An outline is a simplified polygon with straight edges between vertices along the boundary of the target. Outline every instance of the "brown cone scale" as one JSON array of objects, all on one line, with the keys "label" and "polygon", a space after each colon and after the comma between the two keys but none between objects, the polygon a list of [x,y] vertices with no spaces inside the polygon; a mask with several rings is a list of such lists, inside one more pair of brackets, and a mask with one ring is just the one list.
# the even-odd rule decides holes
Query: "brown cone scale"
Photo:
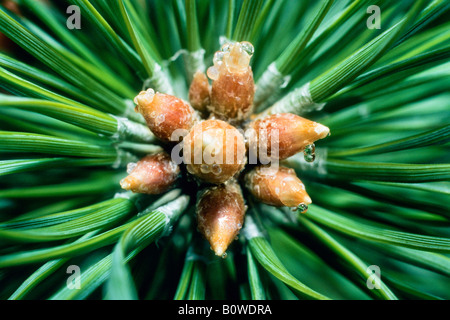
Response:
[{"label": "brown cone scale", "polygon": [[197,116],[194,109],[189,104],[174,96],[161,93],[155,93],[153,89],[149,89],[146,91],[141,91],[134,101],[137,105],[135,110],[143,115],[148,126],[155,135],[157,137],[163,141],[167,142],[171,141],[178,142],[183,135],[177,134],[173,135],[177,129],[186,134],[187,134],[197,120]]}]

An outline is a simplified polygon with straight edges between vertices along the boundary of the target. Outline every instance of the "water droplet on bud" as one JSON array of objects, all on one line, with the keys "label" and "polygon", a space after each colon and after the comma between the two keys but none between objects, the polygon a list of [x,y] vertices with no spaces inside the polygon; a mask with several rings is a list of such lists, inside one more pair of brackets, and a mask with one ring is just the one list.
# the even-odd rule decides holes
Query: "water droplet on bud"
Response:
[{"label": "water droplet on bud", "polygon": [[213,164],[212,169],[212,171],[215,175],[219,175],[222,171],[221,167],[219,167],[221,166],[217,164]]},{"label": "water droplet on bud", "polygon": [[210,79],[215,81],[216,80],[219,78],[219,72],[217,68],[213,66],[213,67],[208,68],[207,70],[207,74]]},{"label": "water droplet on bud", "polygon": [[254,46],[249,42],[245,41],[240,43],[241,44],[241,48],[251,57],[254,53]]},{"label": "water droplet on bud", "polygon": [[125,178],[121,180],[120,183],[121,187],[125,189],[130,187],[130,184]]},{"label": "water droplet on bud", "polygon": [[227,253],[225,252],[224,252],[221,257],[224,259],[227,257]]},{"label": "water droplet on bud", "polygon": [[226,43],[222,46],[221,51],[224,52],[230,52],[231,50],[231,43]]},{"label": "water droplet on bud", "polygon": [[211,171],[210,166],[206,164],[202,164],[200,167],[200,171],[205,174],[209,173]]},{"label": "water droplet on bud", "polygon": [[310,155],[306,155],[305,153],[304,157],[305,161],[310,163],[313,162],[314,162],[315,158],[315,154]]},{"label": "water droplet on bud", "polygon": [[213,61],[214,65],[219,64],[217,63],[222,63],[223,60],[225,55],[225,52],[221,51],[217,51],[214,55]]},{"label": "water droplet on bud", "polygon": [[310,155],[314,154],[315,152],[315,144],[309,144],[311,145],[307,145],[304,150],[304,153]]},{"label": "water droplet on bud", "polygon": [[134,169],[136,168],[137,164],[138,163],[130,162],[132,163],[128,163],[127,168],[127,170],[126,170],[128,174],[131,174]]}]

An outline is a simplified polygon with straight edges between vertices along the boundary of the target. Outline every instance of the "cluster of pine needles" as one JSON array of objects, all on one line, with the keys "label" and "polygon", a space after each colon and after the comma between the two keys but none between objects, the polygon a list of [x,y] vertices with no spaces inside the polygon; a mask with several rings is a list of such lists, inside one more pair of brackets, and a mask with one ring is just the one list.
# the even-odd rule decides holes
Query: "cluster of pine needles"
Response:
[{"label": "cluster of pine needles", "polygon": [[[168,0],[71,0],[67,1],[1,0],[0,13],[1,50],[0,55],[0,299],[449,299],[450,251],[450,147],[450,41],[449,2],[445,0],[316,0]],[[301,115],[330,127],[331,136],[316,143],[316,160],[310,164],[298,155],[286,160],[305,184],[313,201],[306,214],[260,204],[246,194],[247,216],[243,231],[229,249],[226,260],[215,256],[195,228],[195,193],[182,183],[162,196],[129,194],[120,189],[119,182],[126,174],[126,164],[160,149],[157,141],[145,133],[143,122],[134,111],[133,99],[140,90],[150,87],[186,99],[193,70],[212,65],[212,57],[224,41],[250,41],[255,47],[252,65],[259,96],[257,109],[261,111],[282,100],[286,111]],[[80,11],[81,29],[68,28],[68,6],[75,4]],[[370,28],[368,7],[375,5],[380,9],[380,28]],[[313,104],[306,106],[297,93],[307,84]],[[82,279],[73,277],[78,269]],[[374,277],[373,270],[379,270],[379,277]]]}]

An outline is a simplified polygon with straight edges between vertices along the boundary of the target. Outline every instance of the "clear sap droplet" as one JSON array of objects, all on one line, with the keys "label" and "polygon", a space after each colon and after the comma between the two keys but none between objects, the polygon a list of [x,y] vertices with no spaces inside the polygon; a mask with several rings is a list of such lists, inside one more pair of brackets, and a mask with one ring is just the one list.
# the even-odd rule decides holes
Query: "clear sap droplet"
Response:
[{"label": "clear sap droplet", "polygon": [[123,189],[128,189],[130,187],[130,183],[125,179],[127,178],[125,178],[121,180],[120,183],[120,184]]},{"label": "clear sap droplet", "polygon": [[224,259],[227,257],[227,253],[225,252],[224,252],[221,257]]},{"label": "clear sap droplet", "polygon": [[203,164],[200,167],[200,171],[205,174],[209,173],[211,170],[209,165]]},{"label": "clear sap droplet", "polygon": [[186,166],[187,171],[191,174],[194,174],[194,172],[191,166],[189,165]]},{"label": "clear sap droplet", "polygon": [[245,41],[240,43],[241,44],[241,48],[251,57],[254,53],[254,46],[249,42]]},{"label": "clear sap droplet", "polygon": [[208,77],[212,80],[217,80],[219,76],[219,72],[217,68],[213,66],[213,67],[208,68],[207,73]]},{"label": "clear sap droplet", "polygon": [[217,164],[213,164],[212,169],[212,171],[215,175],[219,175],[222,171],[221,167],[219,167],[221,166]]},{"label": "clear sap droplet", "polygon": [[308,206],[306,204],[302,203],[300,204],[299,204],[298,208],[302,213],[307,211],[308,210]]},{"label": "clear sap droplet", "polygon": [[238,227],[239,229],[242,227],[241,223],[238,223],[237,225],[237,229]]},{"label": "clear sap droplet", "polygon": [[128,163],[127,166],[127,170],[126,170],[128,174],[131,174],[134,169],[136,168],[137,164],[138,163],[130,162],[132,163]]},{"label": "clear sap droplet", "polygon": [[231,50],[231,43],[226,43],[222,46],[221,51],[224,52],[230,52]]},{"label": "clear sap droplet", "polygon": [[306,155],[306,153],[304,157],[305,161],[310,163],[314,161],[315,159],[315,154],[310,155]]},{"label": "clear sap droplet", "polygon": [[310,155],[314,154],[315,150],[315,145],[313,144],[309,144],[311,145],[307,145],[304,150],[304,154]]},{"label": "clear sap droplet", "polygon": [[226,53],[222,51],[218,51],[214,54],[213,63],[216,64],[222,62],[224,58],[225,54]]}]

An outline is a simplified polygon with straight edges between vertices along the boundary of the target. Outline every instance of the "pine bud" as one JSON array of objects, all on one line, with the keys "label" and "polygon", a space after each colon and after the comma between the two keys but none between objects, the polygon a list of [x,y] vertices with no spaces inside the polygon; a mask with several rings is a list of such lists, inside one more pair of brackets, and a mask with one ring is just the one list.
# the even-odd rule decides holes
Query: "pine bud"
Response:
[{"label": "pine bud", "polygon": [[275,206],[287,206],[295,209],[299,209],[303,212],[307,211],[307,207],[312,201],[305,189],[304,185],[296,175],[294,170],[290,168],[272,166],[268,167],[258,166],[246,174],[244,178],[246,187],[254,197],[264,203]]},{"label": "pine bud", "polygon": [[196,208],[197,216],[198,229],[208,241],[216,255],[224,257],[226,251],[231,242],[235,239],[243,225],[246,207],[243,198],[241,189],[236,182],[231,181],[225,184],[209,188],[200,195]]},{"label": "pine bud", "polygon": [[[173,141],[171,138],[175,130],[182,129],[186,131],[186,133],[191,129],[197,119],[197,116],[194,109],[188,104],[182,100],[174,96],[161,93],[155,93],[153,89],[149,89],[146,91],[141,91],[134,101],[137,105],[135,110],[143,115],[150,130],[160,139],[166,142]],[[178,135],[176,138],[180,138]]]},{"label": "pine bud", "polygon": [[239,121],[247,119],[252,112],[255,88],[252,70],[249,65],[251,57],[253,54],[253,46],[248,42],[240,42],[242,43],[226,44],[223,46],[221,51],[216,52],[213,60],[214,65],[207,70],[208,77],[213,80],[211,92],[211,103],[210,110],[219,118],[224,120]]},{"label": "pine bud", "polygon": [[174,163],[166,152],[160,152],[153,155],[147,155],[136,163],[130,163],[127,168],[128,176],[120,181],[121,187],[126,190],[130,190],[135,193],[154,194],[159,194],[168,190],[173,184],[177,178],[180,172],[179,167]]},{"label": "pine bud", "polygon": [[249,146],[249,150],[254,153],[258,152],[257,156],[259,160],[276,159],[280,160],[285,159],[305,149],[305,147],[312,144],[317,140],[324,138],[329,135],[329,128],[325,126],[315,122],[290,113],[282,113],[268,116],[262,119],[255,120],[248,125],[247,135]]},{"label": "pine bud", "polygon": [[211,119],[200,122],[194,126],[187,136],[183,139],[183,154],[184,162],[188,171],[203,181],[216,184],[222,183],[228,180],[243,169],[246,162],[244,137],[236,128],[223,121],[214,119]]},{"label": "pine bud", "polygon": [[189,101],[193,108],[199,111],[203,114],[207,114],[207,107],[210,103],[210,86],[208,80],[206,76],[203,72],[197,71],[194,76],[189,89]]}]

